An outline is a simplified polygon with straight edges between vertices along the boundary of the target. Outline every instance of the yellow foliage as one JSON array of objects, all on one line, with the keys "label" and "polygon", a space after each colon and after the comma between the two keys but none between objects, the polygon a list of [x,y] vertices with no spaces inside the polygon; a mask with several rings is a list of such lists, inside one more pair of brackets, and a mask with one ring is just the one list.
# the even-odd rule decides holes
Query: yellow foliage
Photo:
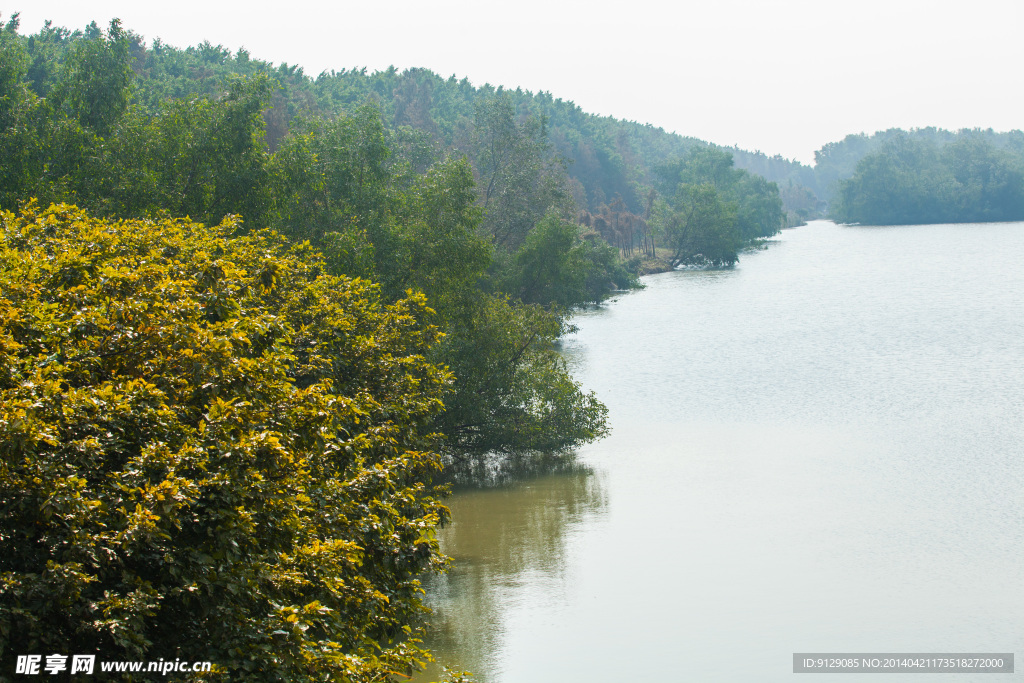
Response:
[{"label": "yellow foliage", "polygon": [[0,657],[27,652],[102,652],[105,659],[212,660],[224,680],[379,680],[394,670],[406,671],[425,655],[403,629],[422,609],[418,576],[443,564],[431,529],[448,518],[447,510],[430,496],[426,482],[439,465],[429,424],[451,375],[424,360],[439,334],[423,322],[429,311],[421,294],[385,305],[371,282],[326,276],[319,256],[306,245],[291,247],[270,231],[245,234],[237,218],[209,227],[186,220],[108,221],[94,218],[73,206],[29,204],[20,214],[0,214],[0,530]]}]

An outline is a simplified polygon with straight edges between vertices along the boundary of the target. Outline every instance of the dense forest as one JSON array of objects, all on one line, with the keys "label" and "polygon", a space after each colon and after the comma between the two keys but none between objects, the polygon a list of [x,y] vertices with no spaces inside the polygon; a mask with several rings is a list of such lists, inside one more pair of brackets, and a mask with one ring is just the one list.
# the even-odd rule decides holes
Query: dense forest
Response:
[{"label": "dense forest", "polygon": [[[124,49],[128,51],[133,75],[132,106],[145,115],[157,115],[166,101],[201,97],[217,99],[225,94],[225,84],[233,78],[267,75],[269,96],[262,114],[265,123],[264,142],[273,153],[298,117],[335,118],[343,114],[353,114],[368,103],[378,110],[384,124],[402,138],[403,149],[422,167],[441,151],[467,156],[478,176],[488,170],[482,167],[502,159],[486,159],[491,141],[506,146],[506,161],[512,162],[514,154],[527,153],[525,142],[542,140],[547,149],[546,162],[563,166],[565,187],[578,209],[596,213],[618,197],[631,213],[641,213],[647,204],[647,191],[657,180],[655,169],[665,162],[686,156],[692,149],[714,147],[700,140],[671,134],[653,126],[587,114],[577,106],[546,93],[472,85],[467,79],[443,78],[425,69],[395,70],[369,73],[364,69],[333,71],[310,79],[300,67],[286,64],[276,65],[253,58],[244,50],[234,51],[207,43],[181,50],[155,40],[151,46],[131,31],[123,31]],[[29,57],[28,80],[34,93],[46,97],[55,85],[68,49],[83,32],[48,26],[24,42]],[[736,166],[783,185],[814,186],[813,169],[788,160],[730,148]],[[91,25],[83,35],[98,36],[99,28]]]},{"label": "dense forest", "polygon": [[[775,156],[733,148],[723,148],[645,124],[592,115],[550,93],[472,84],[466,79],[445,78],[425,69],[389,70],[369,73],[364,69],[339,70],[308,77],[298,65],[265,63],[246,52],[208,43],[183,49],[154,41],[150,44],[132,31],[122,31],[132,70],[132,108],[148,116],[157,115],[166,102],[194,98],[221,99],[231,78],[266,76],[268,83],[262,116],[264,121],[263,144],[274,153],[298,118],[328,118],[354,114],[370,103],[417,170],[424,170],[438,155],[467,156],[478,184],[488,171],[501,173],[503,161],[513,166],[539,142],[548,183],[557,176],[562,194],[571,198],[577,210],[598,214],[613,208],[649,221],[649,189],[660,186],[659,168],[699,150],[716,150],[731,153],[735,167],[776,183],[790,226],[825,214],[841,182],[852,177],[860,160],[905,137],[941,148],[966,133],[1015,156],[1024,148],[1024,134],[977,130],[958,133],[932,128],[850,135],[817,150],[813,167]],[[46,98],[55,86],[69,47],[80,37],[98,36],[102,31],[94,25],[78,32],[50,25],[24,41],[29,60],[27,77],[33,92]],[[640,235],[624,246],[629,251],[642,249]],[[609,243],[625,242],[628,235],[613,235]]]}]

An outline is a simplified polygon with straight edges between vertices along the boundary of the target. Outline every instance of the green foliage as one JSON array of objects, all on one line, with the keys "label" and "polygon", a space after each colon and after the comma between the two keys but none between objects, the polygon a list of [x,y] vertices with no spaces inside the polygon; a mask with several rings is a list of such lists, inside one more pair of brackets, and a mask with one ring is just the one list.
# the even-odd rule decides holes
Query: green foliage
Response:
[{"label": "green foliage", "polygon": [[19,39],[16,32],[19,25],[19,17],[15,14],[7,23],[0,28],[0,107],[0,112],[4,117],[5,131],[9,125],[11,109],[23,95],[23,80],[27,74],[28,62],[28,56]]},{"label": "green foliage", "polygon": [[1024,134],[1019,130],[996,134],[992,129],[983,130],[977,129],[955,132],[931,127],[906,130],[890,129],[869,135],[864,134],[848,135],[843,140],[826,144],[815,153],[815,165],[814,172],[819,196],[830,203],[834,202],[840,181],[848,180],[855,174],[859,162],[866,156],[880,152],[888,147],[903,145],[908,139],[912,144],[919,143],[927,147],[940,149],[965,136],[982,140],[996,149],[1005,151],[1019,157],[1024,151]]},{"label": "green foliage", "polygon": [[[3,157],[0,161],[0,205],[9,209],[33,195],[46,201],[64,200],[89,202],[98,175],[104,167],[101,160],[103,139],[109,135],[126,110],[130,99],[132,80],[130,39],[115,19],[105,35],[93,22],[83,34],[52,28],[48,23],[40,33],[23,42],[12,30],[18,25],[16,16],[10,23],[0,46],[0,78],[6,91],[0,95],[0,118],[4,119]],[[16,75],[21,82],[14,83],[11,77]]]},{"label": "green foliage", "polygon": [[736,219],[737,230],[741,240],[749,242],[761,238],[770,237],[778,233],[785,224],[786,218],[777,184],[741,170],[733,187],[724,192],[736,205]]},{"label": "green foliage", "polygon": [[467,297],[471,297],[490,261],[490,248],[479,232],[483,212],[476,204],[477,196],[471,166],[463,159],[446,159],[432,164],[421,174],[393,148],[399,144],[384,127],[378,111],[366,106],[354,116],[344,116],[330,122],[319,119],[305,121],[295,126],[272,159],[271,169],[276,181],[277,227],[294,239],[308,239],[325,249],[330,266],[339,272],[368,276],[380,282],[388,296],[401,296],[409,287],[425,292],[442,321],[460,315]]},{"label": "green foliage", "polygon": [[735,264],[742,241],[736,226],[736,213],[735,204],[724,200],[716,187],[708,182],[700,185],[680,185],[668,204],[662,204],[661,221],[665,242],[674,252],[671,261],[673,265],[683,264],[716,267],[727,267]]},{"label": "green foliage", "polygon": [[[449,336],[433,358],[466,374],[480,368],[455,357],[455,349],[481,348],[479,360],[527,364],[530,355],[506,354],[491,326],[471,320],[480,311],[508,310],[493,323],[523,327],[523,301],[566,307],[601,299],[610,289],[634,283],[609,246],[573,234],[570,249],[546,255],[539,250],[561,247],[544,229],[524,247],[539,221],[550,211],[564,219],[574,214],[564,168],[547,139],[547,117],[516,108],[524,94],[474,90],[466,81],[439,86],[430,72],[388,73],[353,79],[327,75],[310,82],[297,67],[271,65],[208,43],[181,51],[156,41],[149,47],[115,23],[105,35],[95,24],[77,33],[50,27],[22,41],[12,28],[5,43],[10,83],[19,84],[24,106],[17,110],[26,133],[9,156],[0,197],[8,209],[34,195],[45,200],[73,200],[96,215],[124,218],[154,218],[185,215],[209,225],[229,215],[242,215],[246,230],[275,229],[294,242],[308,241],[323,254],[327,272],[374,280],[384,301],[397,302],[410,290],[423,293],[430,304],[429,320]],[[493,441],[502,452],[566,448],[590,429],[586,414],[567,408],[583,422],[576,429],[552,422],[544,439],[497,428],[498,420],[476,421],[496,430]],[[499,406],[503,389],[490,382],[471,388],[472,380],[462,375],[449,398],[452,405]],[[512,367],[522,381],[572,383],[563,369],[550,365],[544,372]],[[462,441],[453,434],[447,450],[460,451]],[[560,325],[558,315],[544,312],[549,324]],[[564,400],[579,403],[578,388]],[[521,402],[516,409],[528,413],[533,407]],[[476,395],[482,385],[494,396]],[[108,94],[107,108],[96,97]],[[438,140],[451,134],[450,145]]]},{"label": "green foliage", "polygon": [[502,288],[515,293],[522,302],[567,309],[589,303],[599,303],[610,290],[637,287],[636,278],[626,271],[617,258],[617,250],[593,233],[588,233],[587,238],[582,237],[578,226],[549,213],[526,237],[525,242],[512,259],[514,265],[509,276],[511,281]]},{"label": "green foliage", "polygon": [[123,217],[151,216],[163,212],[179,216],[188,216],[206,223],[216,223],[229,214],[239,214],[255,225],[263,225],[271,201],[261,112],[269,98],[269,84],[264,74],[250,79],[234,79],[221,99],[197,98],[175,100],[165,103],[155,115],[148,115],[136,107],[118,123],[111,140],[103,145],[96,177],[87,180],[78,194],[98,213]]},{"label": "green foliage", "polygon": [[1015,154],[995,148],[982,134],[962,133],[942,148],[913,136],[898,136],[889,141],[880,150],[861,158],[852,177],[839,182],[830,213],[836,220],[869,224],[904,224],[1024,220],[1024,154]]},{"label": "green foliage", "polygon": [[[534,226],[551,211],[570,221],[578,208],[600,214],[608,204],[621,203],[613,212],[636,219],[598,233],[618,247],[623,258],[632,257],[635,249],[654,255],[646,198],[656,164],[707,144],[647,126],[588,115],[573,104],[542,93],[472,85],[467,80],[443,79],[425,69],[330,72],[310,80],[296,66],[274,65],[208,42],[182,50],[156,40],[148,48],[140,37],[113,26],[106,39],[93,24],[83,33],[48,27],[28,40],[32,60],[29,79],[38,93],[71,91],[69,74],[86,73],[73,66],[89,57],[95,63],[96,83],[114,83],[123,72],[121,61],[98,58],[111,53],[113,45],[129,56],[136,75],[134,112],[122,121],[119,138],[111,140],[99,123],[79,117],[67,106],[51,134],[40,137],[49,152],[37,167],[45,170],[31,194],[47,199],[71,200],[107,215],[150,215],[154,204],[173,214],[185,213],[209,223],[223,217],[222,204],[234,203],[249,225],[278,225],[296,238],[331,239],[332,262],[349,272],[379,277],[401,246],[388,222],[401,202],[378,178],[360,185],[385,189],[386,197],[342,207],[324,205],[323,191],[333,190],[324,178],[343,179],[329,169],[317,170],[325,158],[338,159],[338,155],[308,148],[317,158],[303,157],[301,135],[340,119],[366,120],[367,102],[377,109],[382,132],[387,129],[387,155],[380,163],[365,155],[360,171],[392,166],[396,155],[418,174],[447,155],[468,157],[473,169],[484,214],[481,228],[495,246],[497,262],[507,266]],[[232,172],[237,182],[214,182],[204,173],[200,183],[181,165],[138,164],[131,153],[139,144],[146,149],[160,119],[174,120],[169,102],[180,100],[201,111],[219,104],[232,75],[249,79],[267,73],[269,96],[262,99],[262,143],[272,153],[290,138],[290,149],[272,163],[271,176],[280,170],[282,182],[270,183],[277,212],[264,220],[267,184],[248,168]],[[808,182],[803,167],[775,157],[733,149],[736,162],[773,177]],[[737,207],[739,225],[764,222],[764,213]],[[342,147],[352,151],[355,139],[374,144],[373,135],[351,138],[339,130]],[[204,118],[205,111],[177,112],[177,119]],[[186,157],[170,149],[149,156]],[[404,173],[388,169],[388,184]],[[200,196],[177,197],[182,187]],[[104,179],[103,191],[96,191],[94,178]],[[323,129],[314,137],[327,144]],[[306,123],[291,125],[297,114]]]},{"label": "green foliage", "polygon": [[432,166],[428,172],[413,179],[404,197],[396,223],[402,247],[386,271],[382,265],[378,271],[387,273],[391,289],[413,288],[426,294],[445,329],[470,314],[481,293],[480,284],[491,261],[492,249],[480,231],[483,212],[476,202],[477,196],[471,167],[465,159],[453,160],[449,159]]},{"label": "green foliage", "polygon": [[75,41],[62,65],[59,79],[49,98],[53,100],[55,108],[88,129],[101,136],[106,136],[127,108],[131,93],[132,75],[130,46],[128,37],[117,19],[111,21],[105,37],[93,22],[87,30],[87,38]]},{"label": "green foliage", "polygon": [[[386,248],[384,229],[391,203],[388,196],[391,174],[388,164],[392,153],[379,114],[371,107],[365,107],[352,116],[343,116],[331,121],[320,119],[306,119],[298,121],[275,154],[271,163],[271,172],[275,180],[276,225],[293,239],[321,242],[328,233],[365,232],[372,243]],[[371,267],[353,258],[345,262],[351,267],[362,268]]]},{"label": "green foliage", "polygon": [[480,177],[480,188],[485,215],[483,227],[498,249],[515,252],[523,243],[527,235],[548,212],[555,211],[567,217],[571,212],[571,197],[564,183],[564,167],[548,153],[548,145],[542,129],[542,122],[530,116],[521,122],[516,121],[514,107],[507,97],[497,97],[478,105],[475,124],[476,168]]},{"label": "green foliage", "polygon": [[[630,211],[638,214],[644,206],[646,189],[655,182],[654,167],[670,159],[686,155],[692,148],[708,146],[705,142],[672,134],[653,126],[587,114],[573,103],[553,97],[550,93],[472,85],[467,79],[443,78],[425,69],[387,70],[371,73],[364,69],[333,71],[309,79],[298,66],[258,61],[242,48],[236,52],[208,42],[181,50],[156,40],[148,47],[138,35],[126,34],[137,78],[134,96],[141,109],[153,115],[170,99],[217,96],[231,76],[251,77],[260,72],[269,74],[274,87],[269,109],[264,110],[267,146],[273,152],[296,116],[335,118],[343,113],[353,114],[368,102],[379,108],[388,126],[396,130],[404,126],[424,133],[434,145],[457,154],[466,154],[483,177],[491,177],[482,170],[495,150],[501,156],[509,151],[490,147],[495,132],[500,137],[515,127],[544,142],[543,163],[557,165],[564,159],[569,166],[549,178],[567,173],[569,184],[533,188],[540,193],[553,191],[574,196],[579,209],[595,211],[618,195]],[[43,96],[55,85],[62,64],[77,44],[99,33],[94,26],[84,34],[48,25],[32,38],[30,78],[36,93]],[[816,175],[811,168],[789,160],[734,148],[731,152],[737,165],[772,181],[792,182],[818,191]],[[508,197],[508,220],[514,223],[521,207]],[[496,100],[511,111],[511,118],[493,115]],[[534,216],[534,224],[548,211],[543,207]],[[513,240],[509,246],[513,251],[519,245]]]},{"label": "green foliage", "polygon": [[445,411],[439,416],[438,427],[447,437],[447,454],[455,461],[495,454],[565,452],[606,434],[606,409],[593,394],[584,394],[568,373],[564,360],[554,348],[554,343],[564,330],[561,319],[536,305],[516,305],[501,296],[481,297],[470,314],[453,325],[437,348],[437,357],[443,359],[458,378],[457,390],[445,398]]},{"label": "green foliage", "polygon": [[712,149],[697,149],[685,158],[676,160],[659,168],[662,179],[661,189],[665,199],[660,205],[659,222],[667,245],[674,250],[673,262],[721,267],[734,264],[743,245],[759,238],[772,236],[782,228],[786,220],[776,184],[733,167],[733,160],[728,152]]},{"label": "green foliage", "polygon": [[21,215],[3,214],[0,225],[0,657],[27,652],[102,652],[107,659],[210,659],[222,673],[216,680],[388,680],[423,656],[407,625],[421,611],[419,575],[442,564],[432,532],[448,511],[429,496],[424,484],[439,465],[432,425],[451,375],[425,359],[439,338],[421,294],[386,305],[369,282],[324,275],[321,259],[306,247],[290,248],[271,232],[227,239],[238,227],[230,221],[210,229],[182,220],[110,222],[94,219],[73,207],[29,205]]},{"label": "green foliage", "polygon": [[0,132],[0,206],[11,206],[27,191],[32,179],[31,165],[38,142],[34,129],[34,113],[38,106],[37,98],[32,94],[25,81],[28,71],[29,60],[28,55],[17,35],[18,16],[14,15],[0,30]]},{"label": "green foliage", "polygon": [[[735,215],[732,219],[738,236],[742,242],[775,235],[783,226],[785,218],[777,186],[761,177],[754,176],[742,169],[734,168],[731,154],[720,149],[694,149],[687,157],[675,160],[659,167],[658,171],[663,180],[661,184],[662,194],[671,199],[679,187],[689,185],[707,185],[714,188],[723,201],[732,202]],[[684,199],[683,204],[693,206],[688,195]]]}]

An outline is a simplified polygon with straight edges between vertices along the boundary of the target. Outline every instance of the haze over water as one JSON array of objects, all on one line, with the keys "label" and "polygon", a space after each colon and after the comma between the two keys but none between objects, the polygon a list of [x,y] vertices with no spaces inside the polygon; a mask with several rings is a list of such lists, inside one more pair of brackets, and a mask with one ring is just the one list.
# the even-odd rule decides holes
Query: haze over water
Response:
[{"label": "haze over water", "polygon": [[[608,404],[613,435],[579,453],[580,468],[495,490],[460,492],[450,502],[456,523],[441,533],[445,549],[457,562],[451,574],[430,587],[436,633],[432,642],[442,662],[474,671],[486,683],[590,681],[791,681],[793,652],[1019,652],[1024,636],[1024,274],[1024,224],[945,225],[869,228],[818,223],[782,233],[765,251],[745,254],[734,270],[668,273],[646,278],[647,287],[575,318],[580,330],[564,344],[576,378]],[[899,681],[989,681],[990,675],[902,674]],[[806,674],[800,681],[832,680],[835,676]]]}]

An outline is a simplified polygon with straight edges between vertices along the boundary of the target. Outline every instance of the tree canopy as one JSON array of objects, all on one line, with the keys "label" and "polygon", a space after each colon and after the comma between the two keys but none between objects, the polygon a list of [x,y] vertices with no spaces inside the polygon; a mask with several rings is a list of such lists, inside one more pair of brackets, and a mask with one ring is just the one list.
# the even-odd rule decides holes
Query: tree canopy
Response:
[{"label": "tree canopy", "polygon": [[784,226],[785,216],[777,186],[734,166],[730,153],[709,149],[691,151],[687,157],[675,160],[659,167],[663,200],[659,206],[659,221],[664,240],[673,250],[672,263],[717,266],[731,266],[737,261],[740,248],[754,240],[774,235]]},{"label": "tree canopy", "polygon": [[237,219],[205,229],[186,220],[114,221],[96,219],[73,207],[28,205],[22,214],[0,216],[0,630],[5,655],[36,651],[100,651],[107,659],[188,659],[213,661],[232,680],[380,680],[392,671],[407,671],[421,654],[407,626],[422,610],[418,576],[443,564],[432,531],[449,513],[428,494],[427,483],[440,464],[433,422],[453,377],[426,358],[440,338],[421,293],[388,304],[370,282],[326,274],[324,261],[306,246],[292,247],[271,232],[237,236]]},{"label": "tree canopy", "polygon": [[[497,360],[478,354],[501,347],[479,338],[459,340],[460,335],[504,335],[468,319],[480,312],[537,304],[544,307],[525,316],[512,311],[500,316],[503,325],[528,325],[524,320],[548,317],[542,329],[562,329],[561,317],[574,305],[603,299],[615,288],[636,283],[611,250],[585,241],[581,230],[569,231],[571,259],[556,257],[547,261],[563,271],[536,267],[538,239],[526,240],[545,215],[573,216],[564,165],[556,162],[534,119],[519,120],[506,97],[480,104],[472,137],[477,141],[469,158],[435,146],[418,131],[389,128],[378,106],[366,103],[329,118],[308,111],[277,130],[272,126],[282,83],[302,75],[289,69],[269,71],[208,45],[183,53],[158,43],[149,51],[115,21],[105,33],[94,26],[76,34],[47,27],[26,41],[16,34],[14,19],[0,41],[6,108],[0,114],[18,134],[8,142],[10,155],[0,159],[0,206],[11,209],[34,196],[42,203],[71,201],[98,216],[127,219],[185,215],[208,226],[233,213],[245,217],[244,230],[273,228],[295,243],[307,240],[325,255],[325,267],[331,274],[367,278],[379,284],[382,298],[394,303],[410,289],[427,295],[432,320],[449,338],[433,352],[432,361],[462,370],[446,401],[451,410],[470,403],[529,414],[535,407],[531,399],[514,405],[502,388],[487,382],[488,396],[465,396],[472,372],[483,372]],[[550,424],[546,439],[520,438],[514,430],[499,430],[505,440],[496,451],[530,451],[536,443],[561,451],[601,433],[592,426],[601,406],[575,389],[567,405],[576,406],[573,420]],[[515,354],[499,353],[502,362],[522,363],[520,381],[572,383],[563,367],[555,376],[526,369],[555,337],[521,331],[530,348]],[[183,86],[206,81],[180,77],[180,68],[198,61],[223,77],[216,92],[191,92]],[[467,344],[478,350],[474,366],[446,353]],[[455,432],[443,443],[445,453],[462,454],[464,446]],[[182,95],[151,101],[153,88]],[[122,104],[92,107],[113,97]],[[132,78],[133,68],[149,76]]]},{"label": "tree canopy", "polygon": [[907,224],[959,222],[1011,221],[1024,219],[1024,153],[1018,154],[996,148],[982,134],[964,133],[942,147],[910,136],[896,136],[879,150],[861,158],[852,177],[839,182],[830,213],[836,220],[869,224]]}]

